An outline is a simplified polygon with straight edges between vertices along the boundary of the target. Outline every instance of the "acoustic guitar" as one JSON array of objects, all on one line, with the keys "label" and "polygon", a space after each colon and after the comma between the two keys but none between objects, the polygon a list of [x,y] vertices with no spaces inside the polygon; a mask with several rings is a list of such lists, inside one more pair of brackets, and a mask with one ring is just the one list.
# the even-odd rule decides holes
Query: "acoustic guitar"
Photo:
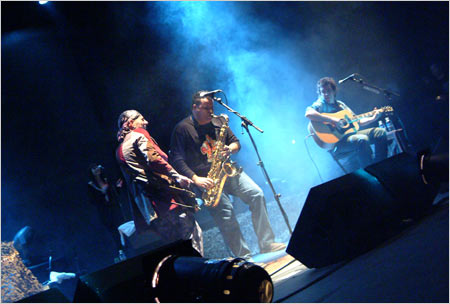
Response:
[{"label": "acoustic guitar", "polygon": [[372,116],[378,113],[388,113],[393,112],[393,108],[390,106],[385,106],[385,107],[378,109],[359,115],[354,115],[349,109],[345,109],[335,113],[320,113],[323,115],[340,119],[337,125],[331,123],[312,121],[308,124],[308,131],[312,134],[315,141],[321,148],[330,150],[345,136],[356,133],[360,128],[359,121],[363,118]]}]

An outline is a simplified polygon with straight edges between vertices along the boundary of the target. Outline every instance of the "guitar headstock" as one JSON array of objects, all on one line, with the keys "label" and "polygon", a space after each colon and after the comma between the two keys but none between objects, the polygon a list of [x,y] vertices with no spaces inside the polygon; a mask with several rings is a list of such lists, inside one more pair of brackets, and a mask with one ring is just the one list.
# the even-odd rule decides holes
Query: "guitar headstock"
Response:
[{"label": "guitar headstock", "polygon": [[384,113],[386,115],[393,114],[394,111],[392,106],[385,106],[377,110],[381,113]]}]

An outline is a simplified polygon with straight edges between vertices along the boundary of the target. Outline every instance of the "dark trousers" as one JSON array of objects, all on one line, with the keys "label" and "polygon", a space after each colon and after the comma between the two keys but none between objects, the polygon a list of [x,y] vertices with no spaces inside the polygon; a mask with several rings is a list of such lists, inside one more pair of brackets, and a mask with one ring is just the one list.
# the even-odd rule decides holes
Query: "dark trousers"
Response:
[{"label": "dark trousers", "polygon": [[[381,161],[387,157],[387,143],[386,130],[382,128],[371,128],[367,129],[361,130],[356,133],[344,138],[338,143],[333,151],[334,156],[339,159],[345,155],[350,155],[352,158],[352,151],[356,157],[352,162],[352,171],[361,168],[365,167],[373,163]],[[375,147],[375,156],[372,160],[372,150],[370,146],[373,143]]]}]

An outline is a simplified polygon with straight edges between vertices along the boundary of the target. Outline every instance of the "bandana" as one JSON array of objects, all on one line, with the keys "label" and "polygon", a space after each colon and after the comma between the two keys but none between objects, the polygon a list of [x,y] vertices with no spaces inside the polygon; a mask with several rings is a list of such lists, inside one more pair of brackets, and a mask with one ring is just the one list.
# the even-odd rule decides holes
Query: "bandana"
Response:
[{"label": "bandana", "polygon": [[126,135],[131,132],[131,131],[127,124],[128,121],[137,119],[141,115],[138,111],[134,110],[126,110],[119,116],[118,121],[118,127],[119,129],[117,133],[117,138],[119,142],[122,142]]}]

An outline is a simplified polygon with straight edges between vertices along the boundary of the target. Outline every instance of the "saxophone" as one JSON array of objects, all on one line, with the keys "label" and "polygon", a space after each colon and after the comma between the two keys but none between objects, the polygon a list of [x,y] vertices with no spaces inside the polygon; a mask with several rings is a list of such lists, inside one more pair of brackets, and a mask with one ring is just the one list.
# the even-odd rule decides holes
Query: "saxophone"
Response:
[{"label": "saxophone", "polygon": [[[208,178],[211,178],[214,182],[214,186],[203,193],[202,198],[204,200],[205,206],[210,207],[215,207],[218,205],[223,189],[225,183],[227,178],[237,175],[240,171],[233,166],[229,160],[229,156],[223,157],[221,152],[224,150],[225,142],[225,132],[228,127],[228,117],[225,116],[224,119],[221,119],[223,123],[219,131],[219,134],[216,140],[213,151],[212,158],[212,162],[211,167],[207,175]],[[219,116],[211,115],[214,117],[218,117]]]}]

